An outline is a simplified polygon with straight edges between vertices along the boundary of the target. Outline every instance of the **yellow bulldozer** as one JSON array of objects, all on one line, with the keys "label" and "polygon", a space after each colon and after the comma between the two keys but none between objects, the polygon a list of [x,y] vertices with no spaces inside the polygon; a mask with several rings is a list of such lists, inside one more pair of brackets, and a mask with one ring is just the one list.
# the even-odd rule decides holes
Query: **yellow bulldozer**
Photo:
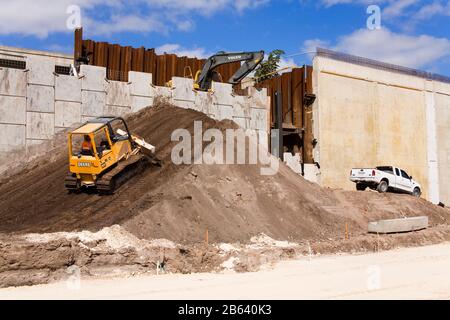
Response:
[{"label": "yellow bulldozer", "polygon": [[65,180],[65,188],[71,192],[78,192],[86,188],[96,189],[101,194],[111,194],[131,177],[143,171],[148,164],[160,165],[159,161],[155,156],[155,147],[147,142],[142,138],[129,132],[128,127],[123,118],[117,117],[100,117],[89,121],[75,130],[69,133],[68,137],[69,153],[69,173]]}]

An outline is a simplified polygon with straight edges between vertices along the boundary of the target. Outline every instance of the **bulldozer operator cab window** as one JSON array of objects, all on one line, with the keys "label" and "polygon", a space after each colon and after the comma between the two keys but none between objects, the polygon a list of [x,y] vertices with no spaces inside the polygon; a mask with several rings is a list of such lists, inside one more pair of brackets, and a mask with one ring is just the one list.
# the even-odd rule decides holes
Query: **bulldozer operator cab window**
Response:
[{"label": "bulldozer operator cab window", "polygon": [[120,141],[127,140],[128,138],[127,129],[125,123],[120,119],[115,119],[110,123],[112,131],[113,131],[111,136],[112,136],[115,141]]},{"label": "bulldozer operator cab window", "polygon": [[72,155],[74,156],[85,155],[92,156],[93,154],[92,147],[92,143],[90,140],[89,136],[88,136],[81,134],[73,134],[71,140],[72,138]]},{"label": "bulldozer operator cab window", "polygon": [[102,129],[96,132],[94,136],[95,144],[98,155],[101,158],[107,151],[111,150],[111,148],[106,132],[106,128],[102,128]]}]

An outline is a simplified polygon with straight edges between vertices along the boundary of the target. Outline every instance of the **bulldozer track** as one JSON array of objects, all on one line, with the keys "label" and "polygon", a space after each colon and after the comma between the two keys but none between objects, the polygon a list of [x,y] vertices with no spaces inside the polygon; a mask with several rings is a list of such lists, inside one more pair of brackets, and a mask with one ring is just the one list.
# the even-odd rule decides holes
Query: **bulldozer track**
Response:
[{"label": "bulldozer track", "polygon": [[79,189],[78,179],[70,174],[66,176],[64,184],[66,189],[70,191],[75,191]]},{"label": "bulldozer track", "polygon": [[131,156],[129,159],[128,159],[119,163],[115,168],[105,174],[97,180],[96,185],[97,189],[100,194],[112,194],[121,186],[132,177],[144,170],[148,162],[145,156],[141,154]]}]

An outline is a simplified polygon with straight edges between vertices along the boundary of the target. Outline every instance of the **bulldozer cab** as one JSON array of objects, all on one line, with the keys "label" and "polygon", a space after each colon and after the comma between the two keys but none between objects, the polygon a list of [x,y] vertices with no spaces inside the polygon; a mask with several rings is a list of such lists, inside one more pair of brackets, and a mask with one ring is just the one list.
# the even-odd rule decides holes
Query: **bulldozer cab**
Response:
[{"label": "bulldozer cab", "polygon": [[69,146],[70,172],[79,175],[85,183],[94,182],[97,176],[110,167],[114,165],[120,160],[129,156],[132,150],[133,144],[126,124],[122,118],[98,118],[88,122],[79,128],[69,134]]},{"label": "bulldozer cab", "polygon": [[155,147],[148,143],[142,138],[136,135],[131,135],[128,129],[126,122],[120,117],[100,117],[86,123],[69,134],[69,173],[65,180],[65,187],[69,192],[76,191],[80,191],[84,187],[95,187],[100,193],[107,194],[114,193],[114,190],[130,177],[144,169],[147,163],[158,164],[158,160],[154,158],[155,151]]}]

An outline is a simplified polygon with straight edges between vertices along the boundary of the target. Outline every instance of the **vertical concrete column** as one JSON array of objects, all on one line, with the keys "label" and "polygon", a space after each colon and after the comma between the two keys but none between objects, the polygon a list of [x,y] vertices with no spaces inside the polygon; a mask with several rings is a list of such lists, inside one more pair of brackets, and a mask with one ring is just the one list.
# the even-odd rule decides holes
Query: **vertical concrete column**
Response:
[{"label": "vertical concrete column", "polygon": [[57,75],[55,78],[55,130],[59,131],[81,122],[81,115],[82,111],[81,104],[82,100],[81,85],[82,80],[77,77],[64,75]]},{"label": "vertical concrete column", "polygon": [[54,74],[55,68],[55,62],[52,58],[33,56],[27,59],[28,76],[27,87],[27,120],[26,129],[27,147],[41,143],[52,139],[55,131],[55,78]]},{"label": "vertical concrete column", "polygon": [[87,65],[82,65],[80,69],[80,73],[82,80],[82,122],[83,122],[96,117],[102,116],[106,105],[106,69],[107,68]]},{"label": "vertical concrete column", "polygon": [[426,111],[427,137],[427,148],[428,170],[428,181],[429,199],[432,203],[437,204],[440,202],[439,177],[438,156],[437,135],[436,113],[435,100],[435,93],[433,88],[434,86],[432,81],[427,81],[426,83],[425,102]]},{"label": "vertical concrete column", "polygon": [[27,81],[27,76],[25,72],[21,70],[10,69],[6,68],[0,68],[0,130],[2,133],[0,136],[0,152],[7,152],[14,149],[19,149],[25,147],[26,135],[26,103]]},{"label": "vertical concrete column", "polygon": [[131,103],[131,112],[136,112],[146,107],[153,105],[153,101],[155,94],[155,89],[152,84],[152,74],[140,72],[134,72],[130,71],[129,74],[130,87]]}]

